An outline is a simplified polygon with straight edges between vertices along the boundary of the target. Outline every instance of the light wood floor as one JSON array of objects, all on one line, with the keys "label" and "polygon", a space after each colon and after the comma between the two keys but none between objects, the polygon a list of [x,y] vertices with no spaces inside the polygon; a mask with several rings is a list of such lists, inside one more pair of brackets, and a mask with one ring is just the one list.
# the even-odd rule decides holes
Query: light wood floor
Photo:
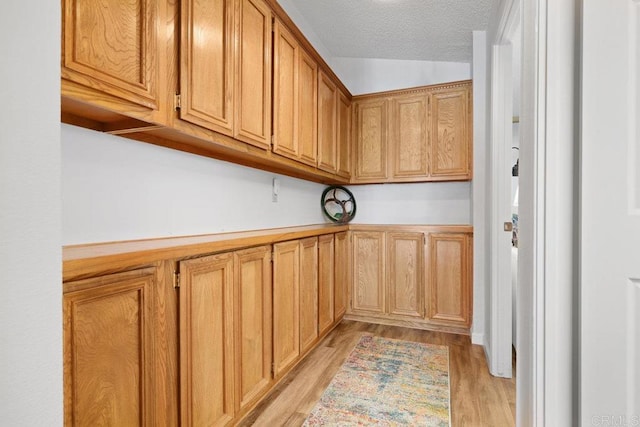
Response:
[{"label": "light wood floor", "polygon": [[369,324],[345,320],[332,332],[292,371],[283,380],[264,400],[260,405],[243,420],[242,426],[300,426],[312,409],[333,377],[362,335],[372,335],[390,338],[449,346],[452,427],[471,426],[509,427],[515,425],[515,379],[504,379],[492,377],[489,373],[482,347],[470,344],[471,337],[390,326]]}]

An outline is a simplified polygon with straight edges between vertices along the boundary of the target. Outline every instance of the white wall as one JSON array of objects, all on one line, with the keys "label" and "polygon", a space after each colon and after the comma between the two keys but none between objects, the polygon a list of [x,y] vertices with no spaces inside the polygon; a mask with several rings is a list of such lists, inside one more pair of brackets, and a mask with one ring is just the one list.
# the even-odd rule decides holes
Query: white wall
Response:
[{"label": "white wall", "polygon": [[2,273],[0,311],[0,424],[8,426],[61,426],[63,421],[62,380],[62,305],[60,227],[60,133],[59,116],[60,2],[40,0],[26,0],[18,2],[5,2],[0,13],[0,50],[2,54],[0,98],[2,102],[0,109],[0,269]]},{"label": "white wall", "polygon": [[353,186],[349,187],[357,201],[357,212],[353,222],[359,224],[471,224],[470,190],[472,185],[468,182],[443,182],[438,183],[389,184]]},{"label": "white wall", "polygon": [[378,59],[370,58],[355,58],[333,57],[330,64],[337,75],[353,95],[406,88],[425,85],[429,85],[469,79],[471,78],[471,65],[467,63],[403,60]]},{"label": "white wall", "polygon": [[[63,244],[69,244],[203,234],[324,223],[320,202],[323,185],[266,172],[212,159],[63,124],[62,142]],[[272,202],[272,180],[275,176],[280,180],[279,202]]]},{"label": "white wall", "polygon": [[472,182],[473,204],[474,248],[474,290],[472,336],[472,343],[488,346],[490,341],[488,338],[490,317],[489,273],[490,251],[489,227],[490,223],[488,195],[490,191],[490,183],[488,178],[489,164],[489,157],[487,139],[488,128],[487,123],[489,75],[488,68],[487,34],[483,31],[473,31],[473,79],[474,147],[474,177]]}]

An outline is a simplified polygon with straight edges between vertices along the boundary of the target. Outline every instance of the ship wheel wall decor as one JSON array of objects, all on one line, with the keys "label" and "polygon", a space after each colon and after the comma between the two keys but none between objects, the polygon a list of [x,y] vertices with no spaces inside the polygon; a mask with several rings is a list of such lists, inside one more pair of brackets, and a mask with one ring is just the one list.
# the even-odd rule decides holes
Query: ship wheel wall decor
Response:
[{"label": "ship wheel wall decor", "polygon": [[332,221],[338,223],[346,223],[352,220],[356,213],[356,204],[354,196],[347,188],[336,185],[327,187],[323,192],[321,199],[321,204],[324,214]]}]

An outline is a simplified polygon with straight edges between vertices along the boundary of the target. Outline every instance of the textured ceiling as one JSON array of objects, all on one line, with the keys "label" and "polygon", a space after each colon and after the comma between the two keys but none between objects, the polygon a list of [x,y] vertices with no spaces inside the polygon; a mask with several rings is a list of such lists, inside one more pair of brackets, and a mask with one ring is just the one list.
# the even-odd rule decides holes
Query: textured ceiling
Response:
[{"label": "textured ceiling", "polygon": [[291,0],[333,56],[342,57],[396,59],[462,62],[472,62],[472,31],[487,29],[494,0]]}]

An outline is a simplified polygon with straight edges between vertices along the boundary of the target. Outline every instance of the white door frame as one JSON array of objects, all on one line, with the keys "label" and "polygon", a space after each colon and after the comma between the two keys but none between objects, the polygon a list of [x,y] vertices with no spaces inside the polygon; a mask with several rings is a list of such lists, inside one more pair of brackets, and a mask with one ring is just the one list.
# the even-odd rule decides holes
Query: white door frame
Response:
[{"label": "white door frame", "polygon": [[[518,426],[573,425],[577,423],[578,389],[577,366],[578,362],[577,293],[577,256],[579,245],[576,221],[577,178],[579,137],[578,129],[580,102],[578,89],[580,41],[580,0],[501,0],[499,28],[490,44],[499,46],[509,39],[510,17],[521,2],[523,41],[522,107],[520,117],[520,179],[517,336],[516,422]],[[511,324],[502,320],[494,323],[512,302],[505,299],[502,287],[495,288],[493,283],[491,291],[491,341],[511,341],[501,328]],[[506,94],[492,88],[492,128],[496,125],[495,137],[500,135],[500,122],[495,122],[505,110]],[[496,58],[492,61],[492,82],[499,81],[499,74],[504,72],[508,56],[497,46]],[[502,221],[493,210],[490,221],[494,227]],[[501,162],[500,152],[495,152],[491,160]],[[491,359],[496,356],[493,344],[488,353]],[[499,183],[492,183],[492,191],[500,191]],[[492,247],[492,258],[501,256]],[[492,230],[491,239],[502,230]]]},{"label": "white door frame", "polygon": [[490,175],[491,189],[490,239],[491,243],[490,290],[491,318],[490,322],[489,369],[493,376],[512,378],[512,315],[511,254],[511,233],[503,231],[503,223],[511,221],[511,158],[513,103],[512,49],[511,40],[520,35],[515,33],[520,29],[520,3],[516,0],[511,0],[503,2],[500,9],[500,18],[497,30],[491,42],[491,80],[490,143],[491,171]]}]

